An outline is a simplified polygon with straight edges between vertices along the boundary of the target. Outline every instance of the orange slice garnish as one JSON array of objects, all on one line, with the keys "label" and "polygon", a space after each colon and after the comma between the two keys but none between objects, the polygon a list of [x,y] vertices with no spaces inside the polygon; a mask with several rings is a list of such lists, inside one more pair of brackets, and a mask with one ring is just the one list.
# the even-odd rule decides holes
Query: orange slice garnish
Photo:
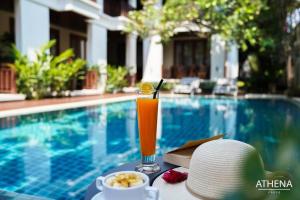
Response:
[{"label": "orange slice garnish", "polygon": [[140,92],[143,94],[148,95],[153,93],[154,92],[154,88],[152,84],[150,83],[148,83],[144,82],[146,83],[141,83],[140,88]]}]

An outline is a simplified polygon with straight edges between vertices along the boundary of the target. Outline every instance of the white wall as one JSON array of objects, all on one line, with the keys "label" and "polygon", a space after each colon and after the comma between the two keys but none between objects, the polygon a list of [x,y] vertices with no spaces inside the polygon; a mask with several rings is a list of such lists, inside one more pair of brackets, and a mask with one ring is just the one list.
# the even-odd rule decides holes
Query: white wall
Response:
[{"label": "white wall", "polygon": [[162,75],[163,55],[163,47],[161,43],[159,43],[160,41],[160,36],[155,35],[157,36],[152,36],[148,38],[143,41],[143,76],[142,81],[147,82],[157,82],[161,79]]},{"label": "white wall", "polygon": [[217,35],[212,35],[211,38],[211,45],[210,58],[211,68],[210,75],[210,79],[213,80],[224,77],[224,73],[225,57],[225,42],[226,41],[222,40],[221,36]]},{"label": "white wall", "polygon": [[33,2],[28,0],[15,0],[15,23],[16,45],[19,50],[23,53],[27,53],[31,54],[37,48],[49,41],[50,19],[49,12],[49,8],[39,4]]}]

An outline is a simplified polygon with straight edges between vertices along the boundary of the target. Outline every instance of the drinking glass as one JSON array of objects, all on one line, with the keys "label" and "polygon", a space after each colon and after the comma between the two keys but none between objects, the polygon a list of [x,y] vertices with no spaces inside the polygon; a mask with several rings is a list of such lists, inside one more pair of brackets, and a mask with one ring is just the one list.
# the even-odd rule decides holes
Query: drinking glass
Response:
[{"label": "drinking glass", "polygon": [[[147,95],[139,93],[136,103],[137,105],[138,121],[139,133],[140,143],[141,155],[142,159],[140,164],[136,167],[136,171],[143,172],[141,173],[149,174],[160,171],[160,168],[158,164],[155,160],[156,140],[157,121],[158,107],[159,100],[158,95],[148,94]],[[156,96],[155,98],[152,96]]]}]

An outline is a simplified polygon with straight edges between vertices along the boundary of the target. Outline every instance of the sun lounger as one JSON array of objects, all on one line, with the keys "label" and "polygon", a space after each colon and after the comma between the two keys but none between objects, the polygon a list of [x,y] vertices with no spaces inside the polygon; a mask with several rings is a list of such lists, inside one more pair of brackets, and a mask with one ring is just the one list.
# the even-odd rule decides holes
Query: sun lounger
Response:
[{"label": "sun lounger", "polygon": [[196,93],[200,93],[201,91],[201,89],[199,87],[200,83],[200,79],[196,77],[185,77],[181,79],[179,84],[174,87],[174,93],[192,94]]},{"label": "sun lounger", "polygon": [[237,96],[238,92],[238,88],[236,82],[237,81],[233,79],[229,79],[223,78],[225,79],[218,79],[216,83],[216,86],[214,87],[213,94],[220,95],[226,95]]}]

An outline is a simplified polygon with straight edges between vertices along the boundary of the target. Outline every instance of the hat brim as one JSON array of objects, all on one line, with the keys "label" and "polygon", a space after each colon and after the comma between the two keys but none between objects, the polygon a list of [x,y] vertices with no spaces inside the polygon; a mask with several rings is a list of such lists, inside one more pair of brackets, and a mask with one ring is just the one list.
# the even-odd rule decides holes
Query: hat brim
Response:
[{"label": "hat brim", "polygon": [[[179,183],[174,184],[170,184],[163,180],[162,176],[164,175],[162,174],[156,178],[153,183],[153,186],[159,189],[159,195],[162,200],[170,200],[168,199],[177,200],[207,200],[207,198],[196,196],[189,192],[186,186],[186,181]],[[279,173],[281,175],[286,177],[286,174],[275,172],[265,171],[267,179],[270,179]],[[181,167],[177,167],[179,168],[175,168],[176,171],[183,172],[189,172],[189,169]]]},{"label": "hat brim", "polygon": [[[163,174],[162,174],[156,178],[153,183],[153,186],[159,189],[160,198],[164,200],[172,199],[173,200],[205,200],[195,196],[191,193],[190,193],[186,187],[186,181],[179,183],[174,184],[170,184],[166,182],[162,179]],[[187,168],[179,167],[174,169],[177,171],[183,172],[187,172],[189,171]]]}]

